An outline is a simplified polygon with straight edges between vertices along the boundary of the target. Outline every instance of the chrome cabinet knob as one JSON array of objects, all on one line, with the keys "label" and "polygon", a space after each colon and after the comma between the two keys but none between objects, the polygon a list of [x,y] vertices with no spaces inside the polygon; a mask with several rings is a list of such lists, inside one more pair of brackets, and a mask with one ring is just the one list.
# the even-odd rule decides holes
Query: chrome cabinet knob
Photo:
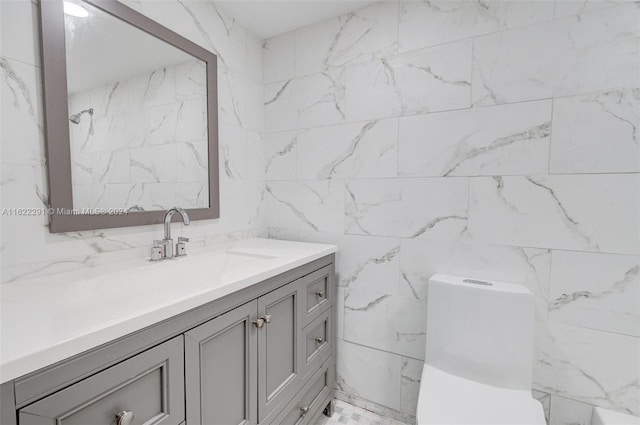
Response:
[{"label": "chrome cabinet knob", "polygon": [[129,425],[133,424],[134,415],[133,411],[128,410],[124,410],[116,415],[116,425]]},{"label": "chrome cabinet knob", "polygon": [[315,294],[320,298],[324,298],[325,293],[324,292],[323,290],[318,290],[320,291],[316,291]]},{"label": "chrome cabinet knob", "polygon": [[263,318],[260,318],[252,322],[257,328],[262,328],[264,326],[265,322]]},{"label": "chrome cabinet knob", "polygon": [[309,407],[307,406],[308,407],[304,407],[300,409],[301,411],[301,416],[305,416],[309,411]]},{"label": "chrome cabinet knob", "polygon": [[263,315],[261,319],[263,319],[266,324],[270,323],[271,321],[271,315],[267,314],[266,314],[264,315]]},{"label": "chrome cabinet knob", "polygon": [[317,337],[316,336],[315,341],[320,344],[324,342],[324,338],[322,337]]}]

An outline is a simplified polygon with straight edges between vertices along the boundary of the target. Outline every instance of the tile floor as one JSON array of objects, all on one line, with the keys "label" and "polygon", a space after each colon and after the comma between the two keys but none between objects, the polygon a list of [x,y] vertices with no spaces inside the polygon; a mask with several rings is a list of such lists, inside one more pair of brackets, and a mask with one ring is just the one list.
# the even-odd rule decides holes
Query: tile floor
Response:
[{"label": "tile floor", "polygon": [[381,416],[377,414],[346,403],[340,400],[336,400],[333,417],[329,418],[323,415],[318,419],[314,425],[405,425],[400,422],[387,418]]}]

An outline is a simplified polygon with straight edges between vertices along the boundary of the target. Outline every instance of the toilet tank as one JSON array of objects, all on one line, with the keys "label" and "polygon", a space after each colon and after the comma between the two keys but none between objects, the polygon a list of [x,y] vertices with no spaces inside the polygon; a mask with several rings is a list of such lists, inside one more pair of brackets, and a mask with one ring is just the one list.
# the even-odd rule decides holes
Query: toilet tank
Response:
[{"label": "toilet tank", "polygon": [[446,372],[491,385],[510,389],[531,390],[532,374],[534,311],[533,295],[522,285],[464,277],[436,274],[429,279],[425,362]]}]

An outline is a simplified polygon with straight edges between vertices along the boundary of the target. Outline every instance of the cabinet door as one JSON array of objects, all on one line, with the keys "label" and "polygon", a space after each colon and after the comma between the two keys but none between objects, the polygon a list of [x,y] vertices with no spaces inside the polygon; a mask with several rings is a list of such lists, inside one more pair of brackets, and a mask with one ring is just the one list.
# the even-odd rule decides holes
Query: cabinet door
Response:
[{"label": "cabinet door", "polygon": [[23,425],[66,425],[115,424],[117,414],[126,411],[132,412],[134,425],[148,424],[161,425],[178,425],[184,420],[183,341],[179,336],[49,396],[20,410],[19,415],[19,423]]},{"label": "cabinet door", "polygon": [[259,354],[258,363],[258,408],[259,422],[263,422],[269,414],[289,397],[301,381],[302,370],[304,363],[302,345],[304,341],[302,335],[302,303],[301,286],[298,280],[258,298],[258,318],[268,318],[262,328],[258,329],[258,350]]},{"label": "cabinet door", "polygon": [[185,361],[187,405],[187,424],[192,425],[248,425],[257,423],[257,351],[256,340],[257,327],[252,323],[256,318],[257,301],[252,301],[201,325],[185,334]]}]

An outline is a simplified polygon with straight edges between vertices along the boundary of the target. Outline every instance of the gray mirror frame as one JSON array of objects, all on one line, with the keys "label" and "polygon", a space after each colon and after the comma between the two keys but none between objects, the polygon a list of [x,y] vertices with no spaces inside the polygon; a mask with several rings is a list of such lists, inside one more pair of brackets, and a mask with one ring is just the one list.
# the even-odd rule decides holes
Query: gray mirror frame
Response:
[{"label": "gray mirror frame", "polygon": [[[165,211],[132,212],[124,215],[70,214],[73,208],[68,105],[67,98],[67,80],[63,0],[41,0],[40,4],[43,88],[44,96],[45,139],[49,196],[49,228],[51,233],[135,226],[162,223]],[[219,195],[217,67],[217,59],[216,55],[143,15],[116,0],[82,0],[132,25],[137,28],[182,50],[206,63],[209,182],[209,208],[186,209],[191,220],[215,219],[220,217]]]}]

